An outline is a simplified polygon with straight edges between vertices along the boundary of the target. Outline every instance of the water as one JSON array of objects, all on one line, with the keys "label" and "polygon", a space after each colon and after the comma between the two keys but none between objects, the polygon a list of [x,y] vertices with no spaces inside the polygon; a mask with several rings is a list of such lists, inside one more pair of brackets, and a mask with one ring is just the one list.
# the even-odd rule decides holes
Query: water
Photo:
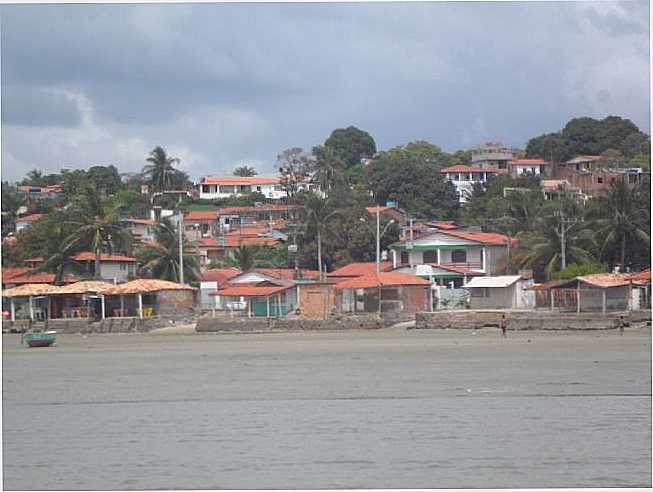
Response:
[{"label": "water", "polygon": [[620,336],[521,334],[503,342],[491,333],[478,335],[434,332],[361,332],[353,333],[275,335],[167,337],[159,336],[63,337],[58,348],[21,350],[9,336],[4,339],[3,401],[4,487],[8,489],[364,488],[501,487],[610,487],[651,485],[650,335],[638,332]]}]

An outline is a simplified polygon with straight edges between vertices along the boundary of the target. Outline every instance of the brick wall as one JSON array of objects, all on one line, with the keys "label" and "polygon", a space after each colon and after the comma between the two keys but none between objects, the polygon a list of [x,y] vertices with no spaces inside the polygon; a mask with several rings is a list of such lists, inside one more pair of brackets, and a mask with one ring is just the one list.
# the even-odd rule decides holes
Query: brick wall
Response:
[{"label": "brick wall", "polygon": [[335,309],[336,303],[336,299],[335,290],[332,284],[304,284],[299,287],[300,296],[299,303],[302,316],[311,319],[325,319]]},{"label": "brick wall", "polygon": [[403,313],[414,313],[428,309],[428,288],[421,286],[403,286],[400,293],[403,303]]},{"label": "brick wall", "polygon": [[166,290],[157,292],[155,312],[162,317],[175,319],[182,318],[194,315],[197,311],[199,307],[197,304],[197,295],[196,291],[186,290]]}]

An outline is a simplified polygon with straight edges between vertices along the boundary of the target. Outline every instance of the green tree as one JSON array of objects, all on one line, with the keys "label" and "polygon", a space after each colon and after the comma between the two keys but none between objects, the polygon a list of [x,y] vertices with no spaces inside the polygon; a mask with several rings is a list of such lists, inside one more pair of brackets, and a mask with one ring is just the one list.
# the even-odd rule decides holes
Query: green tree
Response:
[{"label": "green tree", "polygon": [[313,162],[303,149],[297,147],[293,147],[285,150],[277,156],[277,168],[281,176],[281,183],[288,196],[288,199],[292,201],[299,190],[299,186],[307,177],[311,171],[313,166]]},{"label": "green tree", "polygon": [[86,179],[97,191],[106,195],[111,195],[116,193],[122,189],[123,185],[120,176],[116,167],[112,165],[107,166],[92,166],[86,173]]},{"label": "green tree", "polygon": [[181,161],[177,158],[169,157],[161,146],[157,146],[150,152],[150,156],[145,160],[149,163],[143,169],[143,173],[146,177],[150,186],[150,191],[157,192],[167,191],[173,189],[173,183],[175,179],[176,172],[174,165]]},{"label": "green tree", "polygon": [[64,281],[64,276],[66,272],[71,272],[83,278],[87,273],[84,267],[77,262],[73,260],[73,256],[79,252],[79,246],[71,236],[64,222],[58,221],[53,221],[49,226],[49,234],[46,241],[41,255],[45,261],[36,268],[36,272],[49,272],[55,274],[54,285],[63,285]]},{"label": "green tree", "polygon": [[612,245],[618,245],[618,262],[624,272],[625,270],[628,248],[634,249],[638,247],[644,247],[650,250],[650,203],[643,200],[644,195],[639,187],[634,190],[629,189],[623,180],[616,180],[611,182],[607,194],[591,200],[592,215],[595,219],[596,233],[601,242],[601,258],[604,258],[607,248]]},{"label": "green tree", "polygon": [[[141,274],[154,278],[176,282],[180,282],[179,247],[179,241],[177,227],[167,217],[154,227],[154,243],[140,248],[137,252],[137,257],[141,266]],[[192,244],[184,239],[182,245],[183,249],[184,279],[186,283],[198,280],[199,267],[196,255],[193,252]]]},{"label": "green tree", "polygon": [[331,147],[321,146],[317,146],[313,148],[313,154],[315,158],[313,168],[314,170],[313,181],[319,185],[321,191],[328,197],[338,188],[345,184],[344,179],[345,166],[336,153]]},{"label": "green tree", "polygon": [[77,250],[87,246],[95,254],[94,275],[99,278],[100,270],[100,257],[102,252],[112,253],[115,249],[127,251],[131,244],[131,233],[120,225],[120,219],[119,206],[109,209],[105,208],[101,198],[92,187],[88,186],[76,197],[72,207],[77,216],[68,223],[76,229],[70,237],[70,245]]},{"label": "green tree", "polygon": [[24,195],[18,192],[16,188],[5,182],[1,186],[1,199],[2,221],[2,237],[4,237],[15,230],[15,221],[20,207],[24,205],[25,201]]},{"label": "green tree", "polygon": [[554,280],[564,280],[574,278],[578,276],[608,272],[608,265],[599,263],[573,263],[558,272],[553,273],[552,278]]},{"label": "green tree", "polygon": [[240,166],[235,168],[233,172],[234,177],[235,176],[244,177],[250,177],[255,176],[258,174],[254,167],[249,167],[251,166],[243,165],[245,166]]},{"label": "green tree", "polygon": [[361,159],[365,157],[370,158],[376,153],[376,145],[374,140],[370,134],[353,126],[343,128],[335,129],[324,143],[324,147],[328,147],[332,149],[334,153],[344,164],[347,169],[361,163]]},{"label": "green tree", "polygon": [[391,149],[392,151],[382,152],[366,167],[366,175],[369,188],[373,193],[377,203],[384,203],[389,200],[395,200],[413,216],[428,218],[446,218],[455,217],[459,206],[458,196],[453,185],[447,181],[434,165],[406,152],[402,149]]},{"label": "green tree", "polygon": [[309,193],[303,198],[301,217],[307,232],[314,232],[316,240],[318,270],[322,279],[324,266],[322,260],[322,239],[331,232],[331,222],[340,212],[334,208],[331,202],[322,198],[314,193]]}]

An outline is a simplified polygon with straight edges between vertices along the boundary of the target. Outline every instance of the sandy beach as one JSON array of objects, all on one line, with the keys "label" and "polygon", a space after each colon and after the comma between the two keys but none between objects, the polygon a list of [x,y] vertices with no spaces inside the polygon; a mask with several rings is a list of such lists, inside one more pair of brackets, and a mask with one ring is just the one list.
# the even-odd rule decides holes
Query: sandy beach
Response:
[{"label": "sandy beach", "polygon": [[[498,487],[651,486],[651,328],[629,328],[622,337],[615,331],[587,332],[514,332],[502,340],[499,331],[407,330],[400,327],[373,331],[314,332],[251,334],[196,334],[188,327],[177,327],[139,335],[61,336],[57,347],[46,349],[21,348],[18,335],[3,336],[3,373],[5,489],[145,488]],[[45,438],[29,423],[37,420],[53,429]]]}]

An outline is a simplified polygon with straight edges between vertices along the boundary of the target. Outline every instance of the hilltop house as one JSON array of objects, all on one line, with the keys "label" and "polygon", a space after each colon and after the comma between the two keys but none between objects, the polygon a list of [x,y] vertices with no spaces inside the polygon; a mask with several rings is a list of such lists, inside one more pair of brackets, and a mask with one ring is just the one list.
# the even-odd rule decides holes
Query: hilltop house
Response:
[{"label": "hilltop house", "polygon": [[524,158],[520,159],[514,159],[509,162],[509,171],[514,178],[527,173],[540,176],[541,175],[549,175],[551,164],[543,159],[529,159]]},{"label": "hilltop house", "polygon": [[494,168],[507,172],[510,160],[511,161],[523,152],[518,149],[506,147],[501,141],[487,142],[472,149],[472,155],[471,160],[472,166],[479,169]]},{"label": "hilltop house", "polygon": [[281,183],[281,179],[276,177],[246,177],[228,176],[224,177],[216,176],[208,176],[203,178],[199,185],[199,199],[216,199],[233,197],[256,192],[261,193],[267,198],[278,200],[286,197],[287,195]]},{"label": "hilltop house", "polygon": [[446,179],[452,183],[455,187],[459,197],[459,201],[463,203],[467,201],[475,183],[480,183],[485,184],[490,177],[499,173],[499,169],[491,167],[480,168],[463,165],[456,165],[441,169],[440,173],[444,174]]},{"label": "hilltop house", "polygon": [[33,223],[37,221],[43,217],[43,214],[37,214],[32,214],[16,218],[15,223],[15,231],[18,232],[24,229],[31,227]]}]

